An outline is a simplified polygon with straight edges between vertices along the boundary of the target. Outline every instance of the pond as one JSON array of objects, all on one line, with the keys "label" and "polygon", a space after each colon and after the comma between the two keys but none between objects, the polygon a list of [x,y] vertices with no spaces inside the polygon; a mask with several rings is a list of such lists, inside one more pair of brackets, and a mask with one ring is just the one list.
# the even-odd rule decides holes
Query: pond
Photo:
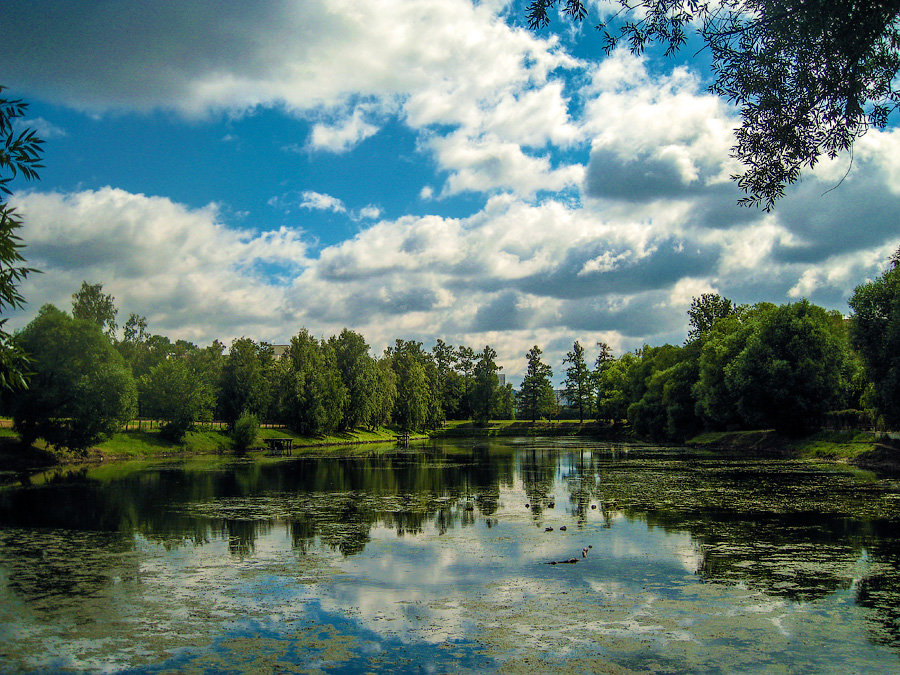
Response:
[{"label": "pond", "polygon": [[849,469],[798,461],[699,457],[680,450],[551,439],[427,443],[402,450],[390,447],[256,461],[217,458],[62,469],[17,480],[0,489],[0,671],[253,672],[896,672],[900,667],[900,484]]}]

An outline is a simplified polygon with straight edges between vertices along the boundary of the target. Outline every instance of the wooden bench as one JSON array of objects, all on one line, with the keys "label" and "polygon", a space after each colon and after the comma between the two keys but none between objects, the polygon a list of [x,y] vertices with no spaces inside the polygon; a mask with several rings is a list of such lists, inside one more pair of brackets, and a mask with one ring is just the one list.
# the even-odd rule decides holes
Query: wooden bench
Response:
[{"label": "wooden bench", "polygon": [[292,454],[293,440],[292,438],[266,438],[262,440],[266,443],[268,450],[267,454],[270,456],[289,456]]}]

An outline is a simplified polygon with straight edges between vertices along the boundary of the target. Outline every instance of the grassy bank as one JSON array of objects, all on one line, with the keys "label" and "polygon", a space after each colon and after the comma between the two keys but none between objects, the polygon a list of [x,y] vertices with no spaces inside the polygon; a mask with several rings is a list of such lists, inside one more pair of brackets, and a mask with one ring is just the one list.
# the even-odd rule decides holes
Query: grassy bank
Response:
[{"label": "grassy bank", "polygon": [[854,430],[840,431],[823,430],[804,438],[790,439],[779,435],[771,429],[761,431],[715,432],[704,433],[686,442],[689,447],[714,453],[779,456],[806,459],[817,459],[847,463],[866,469],[891,473],[900,473],[900,446],[888,439],[878,439],[874,433]]},{"label": "grassy bank", "polygon": [[874,450],[876,442],[873,432],[847,431],[829,431],[823,430],[804,438],[792,439],[779,435],[773,430],[754,430],[753,431],[707,432],[686,441],[689,447],[716,452],[732,452],[748,454],[770,454],[813,459],[850,460],[860,455]]},{"label": "grassy bank", "polygon": [[[850,463],[867,469],[900,473],[900,449],[895,442],[877,440],[873,433],[853,431],[821,431],[803,439],[787,439],[770,430],[753,431],[711,432],[698,435],[685,444],[698,451],[718,454],[804,458]],[[188,432],[182,442],[174,443],[162,437],[158,428],[119,432],[89,451],[87,457],[49,448],[39,441],[30,448],[23,448],[16,433],[0,420],[0,470],[15,471],[81,461],[130,460],[224,454],[233,452],[233,443],[228,434],[219,429],[200,429]],[[570,421],[547,421],[495,420],[485,425],[464,421],[448,421],[442,429],[430,432],[429,436],[436,438],[467,438],[531,436],[556,437],[580,437],[604,440],[633,440],[628,428]],[[261,428],[250,455],[261,455],[264,451],[264,438],[285,437],[293,439],[294,454],[324,448],[377,443],[393,443],[398,433],[395,429],[382,427],[375,430],[362,429],[314,437],[302,436],[282,428]]]},{"label": "grassy bank", "polygon": [[534,436],[559,437],[581,436],[596,438],[610,438],[614,436],[621,438],[625,432],[621,429],[594,422],[582,423],[568,420],[558,421],[541,420],[534,422],[520,420],[493,420],[484,425],[470,421],[447,421],[442,429],[430,432],[431,437],[437,438]]},{"label": "grassy bank", "polygon": [[[171,443],[160,436],[158,430],[120,432],[95,448],[105,458],[134,458],[178,454],[190,455],[227,453],[233,451],[233,444],[229,435],[222,430],[200,430],[188,432],[182,443]],[[299,449],[332,446],[393,442],[398,434],[395,430],[382,427],[374,430],[362,429],[312,437],[299,435],[286,428],[259,428],[256,443],[250,448],[250,452],[263,452],[265,438],[292,438],[294,447]]]},{"label": "grassy bank", "polygon": [[[47,447],[40,439],[30,447],[23,447],[16,433],[8,427],[0,426],[0,467],[7,470],[19,470],[87,460],[92,461],[149,459],[162,457],[224,454],[233,452],[233,442],[228,434],[219,429],[200,429],[188,432],[182,442],[174,443],[161,436],[158,428],[121,431],[89,450],[86,456]],[[303,436],[282,428],[259,428],[256,442],[249,452],[254,455],[264,452],[264,439],[276,437],[293,439],[293,445],[301,452],[305,449],[376,443],[391,443],[395,441],[398,431],[382,427],[374,430],[362,429],[313,437]]]}]

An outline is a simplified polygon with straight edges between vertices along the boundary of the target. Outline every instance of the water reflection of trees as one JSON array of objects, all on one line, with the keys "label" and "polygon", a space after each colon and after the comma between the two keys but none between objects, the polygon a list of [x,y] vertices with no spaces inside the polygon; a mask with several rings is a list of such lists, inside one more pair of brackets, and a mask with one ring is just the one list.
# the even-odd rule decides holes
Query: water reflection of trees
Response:
[{"label": "water reflection of trees", "polygon": [[168,548],[186,543],[203,544],[215,536],[227,541],[232,554],[246,556],[254,553],[256,540],[270,532],[275,522],[285,523],[293,545],[301,553],[307,552],[316,540],[348,556],[361,551],[368,542],[371,528],[377,526],[393,529],[400,536],[419,533],[431,522],[441,531],[474,522],[476,512],[484,516],[493,514],[499,505],[499,485],[513,483],[512,454],[493,458],[485,447],[462,451],[415,453],[393,453],[363,457],[312,458],[269,464],[246,462],[226,466],[189,468],[175,465],[132,472],[125,470],[103,479],[92,479],[87,470],[59,472],[40,485],[28,485],[0,492],[0,526],[119,533],[128,541],[135,532]]},{"label": "water reflection of trees", "polygon": [[866,556],[882,565],[877,573],[866,576],[860,579],[856,587],[856,603],[873,611],[873,641],[879,644],[894,646],[900,644],[900,541],[897,522],[889,520],[878,520],[872,524],[876,535],[866,550]]},{"label": "water reflection of trees", "polygon": [[[778,597],[810,602],[841,589],[854,588],[858,604],[872,609],[877,623],[872,638],[890,645],[900,641],[900,546],[893,514],[872,512],[883,487],[787,464],[694,460],[636,452],[616,457],[610,452],[565,450],[545,442],[528,442],[515,452],[495,452],[484,446],[415,453],[391,453],[361,457],[306,458],[269,464],[246,462],[225,466],[163,467],[131,473],[124,469],[100,480],[86,471],[61,473],[42,484],[0,491],[0,564],[8,571],[9,587],[27,598],[89,590],[130,572],[128,558],[136,532],[168,548],[223,539],[234,556],[254,556],[258,539],[283,526],[295,551],[302,555],[322,545],[346,555],[356,555],[368,545],[373,528],[382,527],[404,537],[431,528],[441,534],[496,515],[502,490],[521,482],[534,518],[539,520],[552,499],[567,493],[568,509],[575,523],[584,526],[598,510],[609,527],[617,516],[643,520],[651,527],[690,533],[699,554],[696,575],[709,582],[746,585]],[[45,560],[47,533],[67,531],[68,543]],[[872,564],[861,574],[859,561],[867,556]],[[87,568],[72,561],[91,561]]]}]

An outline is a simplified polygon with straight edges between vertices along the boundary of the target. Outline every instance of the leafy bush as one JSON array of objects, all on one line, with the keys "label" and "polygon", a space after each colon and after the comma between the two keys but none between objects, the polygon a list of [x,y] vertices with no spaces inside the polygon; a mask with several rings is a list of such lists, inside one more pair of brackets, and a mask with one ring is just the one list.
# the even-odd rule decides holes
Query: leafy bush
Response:
[{"label": "leafy bush", "polygon": [[236,451],[245,451],[254,444],[257,438],[259,423],[256,416],[244,411],[235,423],[232,437]]}]

